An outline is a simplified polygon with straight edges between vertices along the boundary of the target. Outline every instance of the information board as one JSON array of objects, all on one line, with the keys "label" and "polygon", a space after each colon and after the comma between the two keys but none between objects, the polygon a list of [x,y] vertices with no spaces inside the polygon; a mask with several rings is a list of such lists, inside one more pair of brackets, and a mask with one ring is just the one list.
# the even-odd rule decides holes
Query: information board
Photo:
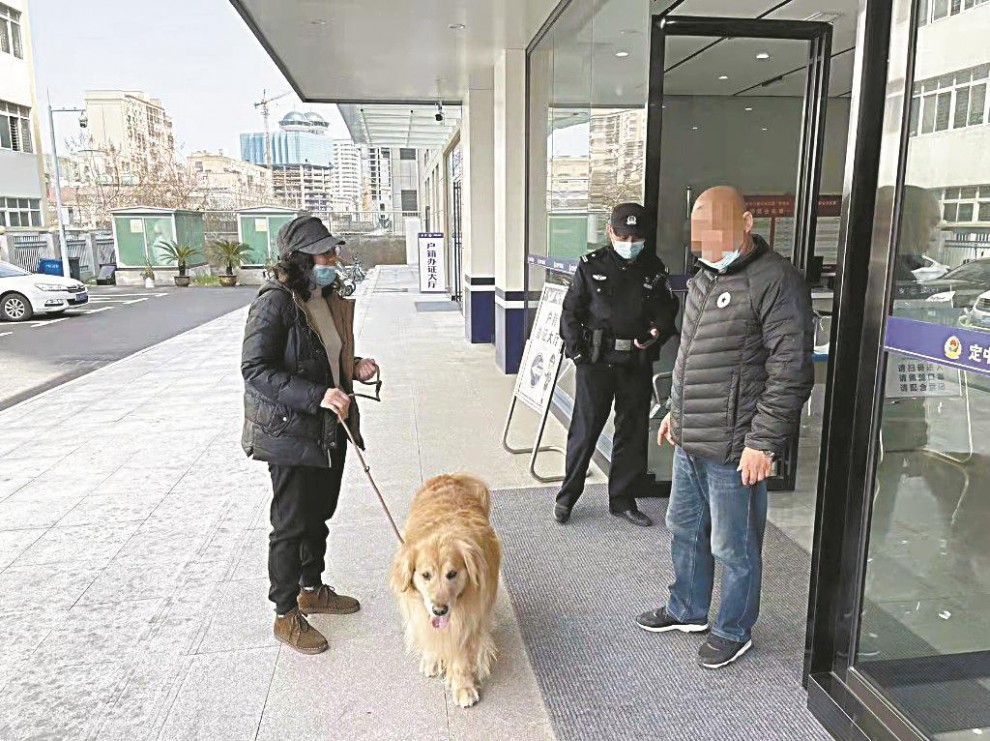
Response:
[{"label": "information board", "polygon": [[420,293],[443,293],[447,291],[445,262],[444,233],[418,233],[419,276]]},{"label": "information board", "polygon": [[563,341],[560,335],[560,322],[563,299],[567,290],[566,286],[554,284],[544,284],[530,337],[526,343],[514,391],[515,397],[539,413],[546,410],[552,397],[553,388],[563,356]]}]

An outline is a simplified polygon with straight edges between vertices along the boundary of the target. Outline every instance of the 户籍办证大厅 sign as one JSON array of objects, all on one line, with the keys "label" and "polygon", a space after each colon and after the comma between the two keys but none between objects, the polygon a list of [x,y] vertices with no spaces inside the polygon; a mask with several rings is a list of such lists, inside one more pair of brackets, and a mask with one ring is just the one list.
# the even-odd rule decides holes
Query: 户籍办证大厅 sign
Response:
[{"label": "\u6237\u7c4d\u529e\u8bc1\u5927\u5385 sign", "polygon": [[419,289],[421,293],[442,293],[447,291],[445,260],[444,233],[418,233],[419,272]]}]

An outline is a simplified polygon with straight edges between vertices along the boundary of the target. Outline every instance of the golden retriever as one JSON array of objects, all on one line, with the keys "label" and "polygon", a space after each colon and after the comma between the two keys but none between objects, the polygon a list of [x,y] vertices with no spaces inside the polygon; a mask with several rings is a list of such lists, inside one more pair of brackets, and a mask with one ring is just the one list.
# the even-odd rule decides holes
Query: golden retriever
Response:
[{"label": "golden retriever", "polygon": [[489,520],[490,492],[483,482],[468,475],[442,475],[429,480],[414,497],[404,531],[404,544],[397,553],[391,570],[391,586],[397,597],[404,621],[407,651],[420,656],[420,671],[427,677],[445,676],[446,684],[458,706],[471,707],[480,699],[478,682],[488,676],[496,651],[491,632],[494,606],[497,594],[501,554],[500,544]]}]

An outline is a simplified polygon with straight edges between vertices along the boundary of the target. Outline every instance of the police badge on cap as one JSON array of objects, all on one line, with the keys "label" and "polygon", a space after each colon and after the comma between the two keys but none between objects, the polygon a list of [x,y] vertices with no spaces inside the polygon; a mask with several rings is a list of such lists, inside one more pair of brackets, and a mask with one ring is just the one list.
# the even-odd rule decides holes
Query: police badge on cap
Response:
[{"label": "police badge on cap", "polygon": [[612,211],[609,222],[614,233],[619,237],[625,238],[630,237],[641,239],[647,239],[649,234],[649,220],[647,212],[642,205],[635,203],[623,203],[616,206]]}]

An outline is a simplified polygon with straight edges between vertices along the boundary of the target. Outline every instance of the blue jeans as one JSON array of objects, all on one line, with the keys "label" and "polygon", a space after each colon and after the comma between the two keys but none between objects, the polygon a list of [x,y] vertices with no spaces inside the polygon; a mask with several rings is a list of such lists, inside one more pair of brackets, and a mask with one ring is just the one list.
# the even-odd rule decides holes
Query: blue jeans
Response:
[{"label": "blue jeans", "polygon": [[767,490],[765,482],[749,487],[743,486],[735,465],[724,465],[690,455],[677,446],[674,458],[672,491],[665,521],[672,534],[672,558],[675,574],[667,607],[668,614],[682,622],[703,624],[708,621],[714,579],[715,559],[722,563],[721,606],[711,632],[725,639],[742,642],[748,641],[759,613],[762,571],[762,547],[767,515]]}]

